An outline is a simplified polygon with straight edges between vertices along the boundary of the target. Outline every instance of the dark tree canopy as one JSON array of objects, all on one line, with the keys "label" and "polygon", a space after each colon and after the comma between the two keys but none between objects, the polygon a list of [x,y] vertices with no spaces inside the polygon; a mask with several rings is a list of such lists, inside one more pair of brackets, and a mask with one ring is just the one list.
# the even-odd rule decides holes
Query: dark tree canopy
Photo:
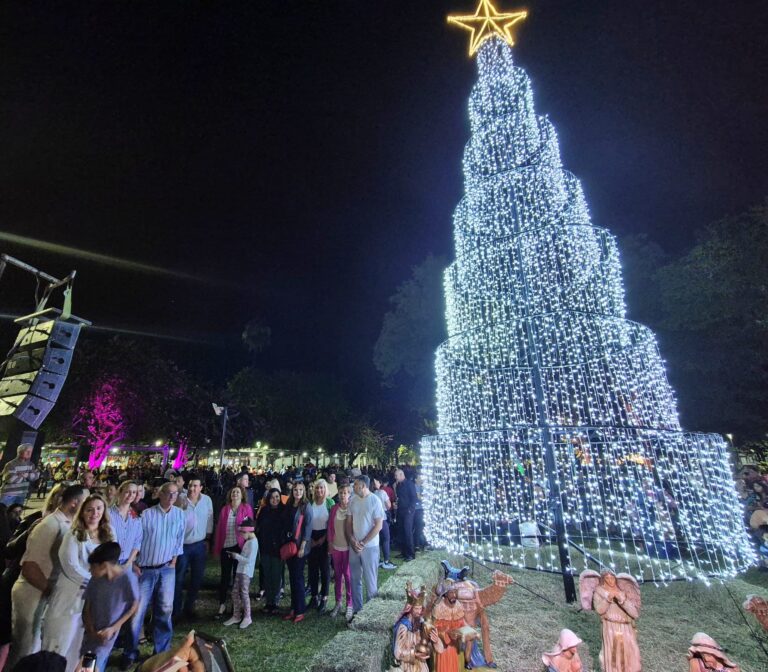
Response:
[{"label": "dark tree canopy", "polygon": [[344,426],[349,421],[351,410],[338,382],[331,377],[319,374],[290,371],[266,372],[253,367],[247,367],[236,374],[227,384],[227,399],[241,414],[232,424],[233,435],[239,444],[248,445],[257,439],[268,443],[277,449],[298,450],[310,450],[322,445],[327,451],[330,446],[337,445]]},{"label": "dark tree canopy", "polygon": [[420,264],[413,268],[411,278],[400,285],[390,300],[391,308],[384,317],[382,329],[374,347],[373,361],[385,386],[395,388],[403,397],[403,405],[426,418],[434,416],[434,358],[435,348],[446,338],[444,308],[444,299],[442,277],[447,263],[443,258],[430,255]]},{"label": "dark tree canopy", "polygon": [[698,243],[682,258],[660,269],[657,274],[662,307],[662,327],[669,336],[671,357],[680,380],[681,409],[685,420],[698,428],[750,435],[763,436],[768,405],[768,205],[763,205],[740,215],[724,219],[703,229]]},{"label": "dark tree canopy", "polygon": [[73,421],[77,419],[81,409],[105,381],[119,381],[117,392],[123,403],[126,420],[124,440],[130,442],[150,442],[158,438],[172,441],[181,436],[198,446],[210,435],[212,420],[210,409],[210,393],[198,382],[174,362],[162,356],[157,349],[146,343],[116,337],[106,340],[89,338],[86,331],[75,351],[72,367],[61,396],[44,428],[51,438],[71,439]]}]

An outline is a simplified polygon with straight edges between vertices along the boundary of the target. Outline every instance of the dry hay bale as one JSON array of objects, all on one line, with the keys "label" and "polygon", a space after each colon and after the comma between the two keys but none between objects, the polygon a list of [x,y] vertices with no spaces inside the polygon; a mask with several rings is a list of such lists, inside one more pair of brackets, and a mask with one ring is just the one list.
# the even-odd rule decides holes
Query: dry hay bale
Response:
[{"label": "dry hay bale", "polygon": [[389,645],[389,638],[384,638],[380,632],[365,632],[348,630],[339,633],[316,653],[309,665],[308,672],[380,672],[383,666],[386,649]]},{"label": "dry hay bale", "polygon": [[351,624],[352,629],[357,631],[376,632],[380,633],[385,632],[389,635],[405,604],[404,600],[399,601],[376,598],[366,603],[362,611],[357,614]]},{"label": "dry hay bale", "polygon": [[443,576],[442,569],[435,554],[428,554],[401,566],[396,572],[379,587],[378,595],[386,599],[399,600],[404,600],[406,584],[410,582],[415,589],[420,589],[423,584],[430,592]]},{"label": "dry hay bale", "polygon": [[417,589],[426,584],[429,591],[431,587],[421,576],[408,573],[402,573],[398,572],[382,584],[378,590],[378,596],[384,599],[391,600],[399,600],[405,603],[405,591],[408,581]]},{"label": "dry hay bale", "polygon": [[416,576],[422,577],[425,583],[432,584],[436,583],[443,575],[442,569],[439,563],[441,558],[439,554],[431,553],[421,555],[415,559],[404,564],[399,568],[398,573],[408,574]]}]

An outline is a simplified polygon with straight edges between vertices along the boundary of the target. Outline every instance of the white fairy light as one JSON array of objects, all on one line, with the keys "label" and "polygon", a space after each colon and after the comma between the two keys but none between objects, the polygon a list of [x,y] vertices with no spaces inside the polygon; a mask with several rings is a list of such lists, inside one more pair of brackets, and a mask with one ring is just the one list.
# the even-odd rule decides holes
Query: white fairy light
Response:
[{"label": "white fairy light", "polygon": [[[548,120],[535,114],[531,84],[525,72],[514,65],[510,45],[491,35],[477,49],[479,77],[469,99],[471,136],[464,153],[465,194],[454,214],[456,259],[445,272],[446,317],[449,337],[436,352],[438,434],[422,439],[428,539],[449,551],[541,570],[560,570],[558,547],[553,541],[558,490],[570,549],[570,566],[575,573],[588,565],[582,550],[609,568],[659,582],[681,577],[731,576],[755,561],[755,555],[743,530],[742,511],[736,495],[725,441],[719,435],[682,432],[673,393],[652,331],[627,319],[618,250],[613,234],[593,225],[579,181],[562,167],[556,132]],[[535,522],[542,547],[525,548],[520,525]],[[546,471],[546,436],[551,437],[556,473]]]}]

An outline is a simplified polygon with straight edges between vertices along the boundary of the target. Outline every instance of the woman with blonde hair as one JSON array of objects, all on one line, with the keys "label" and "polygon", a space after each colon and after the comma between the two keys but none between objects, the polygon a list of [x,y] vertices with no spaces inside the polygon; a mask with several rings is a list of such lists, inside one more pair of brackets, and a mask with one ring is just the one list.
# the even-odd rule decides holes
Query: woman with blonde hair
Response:
[{"label": "woman with blonde hair", "polygon": [[124,481],[119,486],[114,504],[108,509],[109,516],[116,542],[120,545],[121,551],[119,561],[120,565],[132,565],[139,552],[143,536],[141,522],[132,507],[138,496],[139,487],[134,481]]},{"label": "woman with blonde hair", "polygon": [[[328,551],[328,526],[330,511],[334,504],[333,500],[327,497],[327,482],[323,479],[318,479],[314,484],[310,506],[312,513],[310,548],[308,555],[308,568],[309,584],[312,597],[310,606],[316,608],[320,614],[326,611],[329,588],[330,562]],[[318,592],[318,582],[321,586]]]},{"label": "woman with blonde hair", "polygon": [[69,532],[65,534],[58,553],[61,566],[61,571],[54,586],[49,606],[44,618],[42,633],[42,650],[55,652],[67,658],[67,670],[76,670],[83,634],[82,612],[84,604],[83,593],[90,579],[89,555],[101,544],[114,540],[106,503],[100,494],[91,494],[82,503],[73,521]]},{"label": "woman with blonde hair", "polygon": [[47,497],[43,506],[42,517],[44,517],[56,511],[61,503],[62,495],[67,486],[65,483],[61,482],[54,485]]}]

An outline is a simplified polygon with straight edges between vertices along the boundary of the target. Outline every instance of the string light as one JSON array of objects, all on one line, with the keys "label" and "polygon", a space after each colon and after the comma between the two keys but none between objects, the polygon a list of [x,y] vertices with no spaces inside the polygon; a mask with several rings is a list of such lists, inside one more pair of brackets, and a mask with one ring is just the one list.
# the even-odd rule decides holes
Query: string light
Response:
[{"label": "string light", "polygon": [[[557,509],[562,510],[572,573],[587,567],[587,556],[614,570],[662,583],[680,577],[732,576],[756,560],[744,529],[725,442],[719,435],[682,432],[676,402],[652,331],[627,319],[617,243],[610,231],[593,225],[579,180],[562,168],[556,131],[548,119],[536,115],[529,76],[514,64],[509,40],[483,25],[484,37],[477,46],[479,77],[469,99],[471,136],[464,153],[465,195],[454,212],[456,259],[444,273],[448,338],[436,352],[438,434],[422,439],[427,533],[431,543],[483,559],[542,570],[561,570],[555,535]],[[546,469],[548,453],[554,457],[554,469]]]}]

